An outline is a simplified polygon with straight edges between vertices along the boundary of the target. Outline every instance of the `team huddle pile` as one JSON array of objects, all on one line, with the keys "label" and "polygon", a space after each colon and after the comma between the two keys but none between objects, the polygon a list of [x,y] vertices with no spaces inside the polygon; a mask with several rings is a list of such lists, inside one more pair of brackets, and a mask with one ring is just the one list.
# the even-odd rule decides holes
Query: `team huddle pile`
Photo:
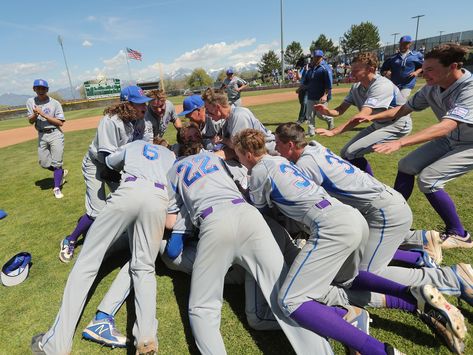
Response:
[{"label": "team huddle pile", "polygon": [[[417,314],[443,341],[453,353],[463,354],[467,331],[462,313],[441,294],[457,296],[473,307],[473,268],[466,263],[442,267],[442,248],[473,248],[473,242],[458,217],[453,201],[443,189],[445,183],[473,169],[473,75],[461,67],[465,51],[458,45],[443,45],[426,54],[422,67],[427,85],[407,99],[393,82],[376,74],[377,60],[371,54],[361,53],[352,62],[352,74],[356,82],[342,104],[331,110],[325,101],[330,96],[323,91],[324,102],[312,102],[312,122],[316,113],[330,118],[344,113],[353,104],[361,111],[341,126],[315,130],[327,137],[348,130],[362,122],[374,122],[345,145],[340,157],[314,140],[306,143],[304,130],[297,122],[282,123],[271,133],[234,95],[242,85],[229,70],[227,88],[232,85],[231,104],[225,92],[212,89],[184,98],[182,115],[191,121],[183,124],[162,91],[151,91],[147,97],[138,86],[123,88],[120,103],[106,109],[81,167],[86,183],[86,210],[72,233],[61,242],[59,256],[64,263],[73,260],[77,239],[84,234],[85,241],[65,286],[61,307],[49,331],[32,338],[31,347],[34,354],[69,354],[73,337],[88,294],[103,261],[114,252],[116,244],[125,244],[132,257],[121,269],[92,320],[82,333],[84,338],[112,347],[133,346],[115,327],[114,316],[133,287],[136,315],[132,340],[137,354],[154,354],[158,352],[155,261],[159,254],[167,267],[191,274],[188,314],[196,345],[202,354],[226,354],[219,328],[224,283],[244,283],[247,323],[256,330],[282,329],[297,354],[333,354],[327,338],[339,341],[355,354],[402,354],[393,346],[369,335],[369,315],[364,307],[393,308]],[[428,142],[402,159],[394,189],[375,179],[365,155],[372,152],[389,153],[404,146]],[[413,215],[406,201],[412,191],[416,174],[420,188],[446,225],[444,232],[411,230]],[[57,128],[63,124],[64,114],[47,113],[42,106],[51,103],[44,80],[34,81],[38,98],[34,99],[29,118],[38,127],[40,149],[49,126],[39,126],[43,120]],[[431,107],[440,122],[410,136],[411,112]],[[177,143],[170,146],[162,137],[170,121],[177,129]],[[43,167],[62,171],[62,155]],[[314,52],[315,71],[322,65],[319,50]],[[107,197],[105,185],[113,192]]]}]

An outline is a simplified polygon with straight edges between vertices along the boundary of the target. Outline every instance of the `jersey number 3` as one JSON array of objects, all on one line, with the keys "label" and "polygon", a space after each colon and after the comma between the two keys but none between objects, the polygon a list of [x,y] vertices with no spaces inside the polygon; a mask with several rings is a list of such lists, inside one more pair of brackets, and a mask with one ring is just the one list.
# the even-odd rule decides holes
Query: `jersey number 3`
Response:
[{"label": "jersey number 3", "polygon": [[310,185],[310,182],[308,178],[297,168],[292,164],[284,164],[284,163],[280,165],[280,171],[283,173],[290,173],[296,177],[297,179],[294,183],[295,186],[299,188],[304,188]]},{"label": "jersey number 3", "polygon": [[188,187],[189,187],[204,176],[213,172],[219,170],[217,166],[209,164],[210,157],[206,156],[198,156],[191,161],[193,162],[186,162],[178,166],[177,171],[178,175],[184,172],[183,177],[183,183]]}]

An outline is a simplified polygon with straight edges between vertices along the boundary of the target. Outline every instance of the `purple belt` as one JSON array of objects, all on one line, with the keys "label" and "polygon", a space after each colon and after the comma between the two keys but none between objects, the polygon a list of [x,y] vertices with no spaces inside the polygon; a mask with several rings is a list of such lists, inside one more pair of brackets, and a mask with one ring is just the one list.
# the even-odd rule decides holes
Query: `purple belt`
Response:
[{"label": "purple belt", "polygon": [[[127,182],[133,182],[137,180],[138,178],[134,176],[127,176],[124,181]],[[155,187],[163,190],[165,189],[165,185],[157,182],[153,184]]]},{"label": "purple belt", "polygon": [[323,209],[331,205],[331,204],[328,200],[324,199],[315,204],[316,207],[320,209]]},{"label": "purple belt", "polygon": [[[213,207],[209,207],[205,209],[204,209],[200,215],[201,218],[204,219],[210,215],[214,210]],[[242,198],[239,198],[231,200],[232,204],[238,204],[243,203],[246,201]]]}]

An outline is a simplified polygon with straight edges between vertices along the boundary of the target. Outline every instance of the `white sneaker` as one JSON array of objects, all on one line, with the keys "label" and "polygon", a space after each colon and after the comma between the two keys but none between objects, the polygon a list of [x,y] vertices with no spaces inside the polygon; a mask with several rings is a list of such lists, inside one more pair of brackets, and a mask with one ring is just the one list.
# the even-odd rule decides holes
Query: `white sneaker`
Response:
[{"label": "white sneaker", "polygon": [[423,246],[424,250],[432,257],[436,264],[440,265],[442,261],[443,257],[442,250],[442,240],[440,236],[440,233],[434,230],[422,230],[424,244]]},{"label": "white sneaker", "polygon": [[58,199],[60,199],[64,197],[64,196],[61,191],[60,188],[57,187],[53,189],[54,196]]}]

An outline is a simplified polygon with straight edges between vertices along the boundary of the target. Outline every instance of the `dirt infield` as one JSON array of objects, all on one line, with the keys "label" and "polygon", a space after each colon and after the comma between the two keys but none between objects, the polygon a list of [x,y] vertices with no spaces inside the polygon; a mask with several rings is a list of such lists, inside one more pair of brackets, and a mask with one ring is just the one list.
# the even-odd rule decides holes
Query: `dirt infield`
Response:
[{"label": "dirt infield", "polygon": [[[29,126],[29,127],[18,128],[9,130],[0,131],[0,148],[1,148],[16,144],[35,139],[37,138],[37,132],[33,127]],[[250,96],[241,98],[244,106],[252,106],[270,104],[270,103],[297,100],[297,94],[294,92],[285,92],[283,93],[276,93],[265,95]],[[97,127],[98,123],[102,116],[95,116],[86,118],[68,121],[65,123],[63,128],[64,132],[70,132],[93,128]],[[336,88],[332,90],[333,94],[346,92],[350,89],[344,88]],[[182,112],[182,105],[175,105],[176,112]]]}]

